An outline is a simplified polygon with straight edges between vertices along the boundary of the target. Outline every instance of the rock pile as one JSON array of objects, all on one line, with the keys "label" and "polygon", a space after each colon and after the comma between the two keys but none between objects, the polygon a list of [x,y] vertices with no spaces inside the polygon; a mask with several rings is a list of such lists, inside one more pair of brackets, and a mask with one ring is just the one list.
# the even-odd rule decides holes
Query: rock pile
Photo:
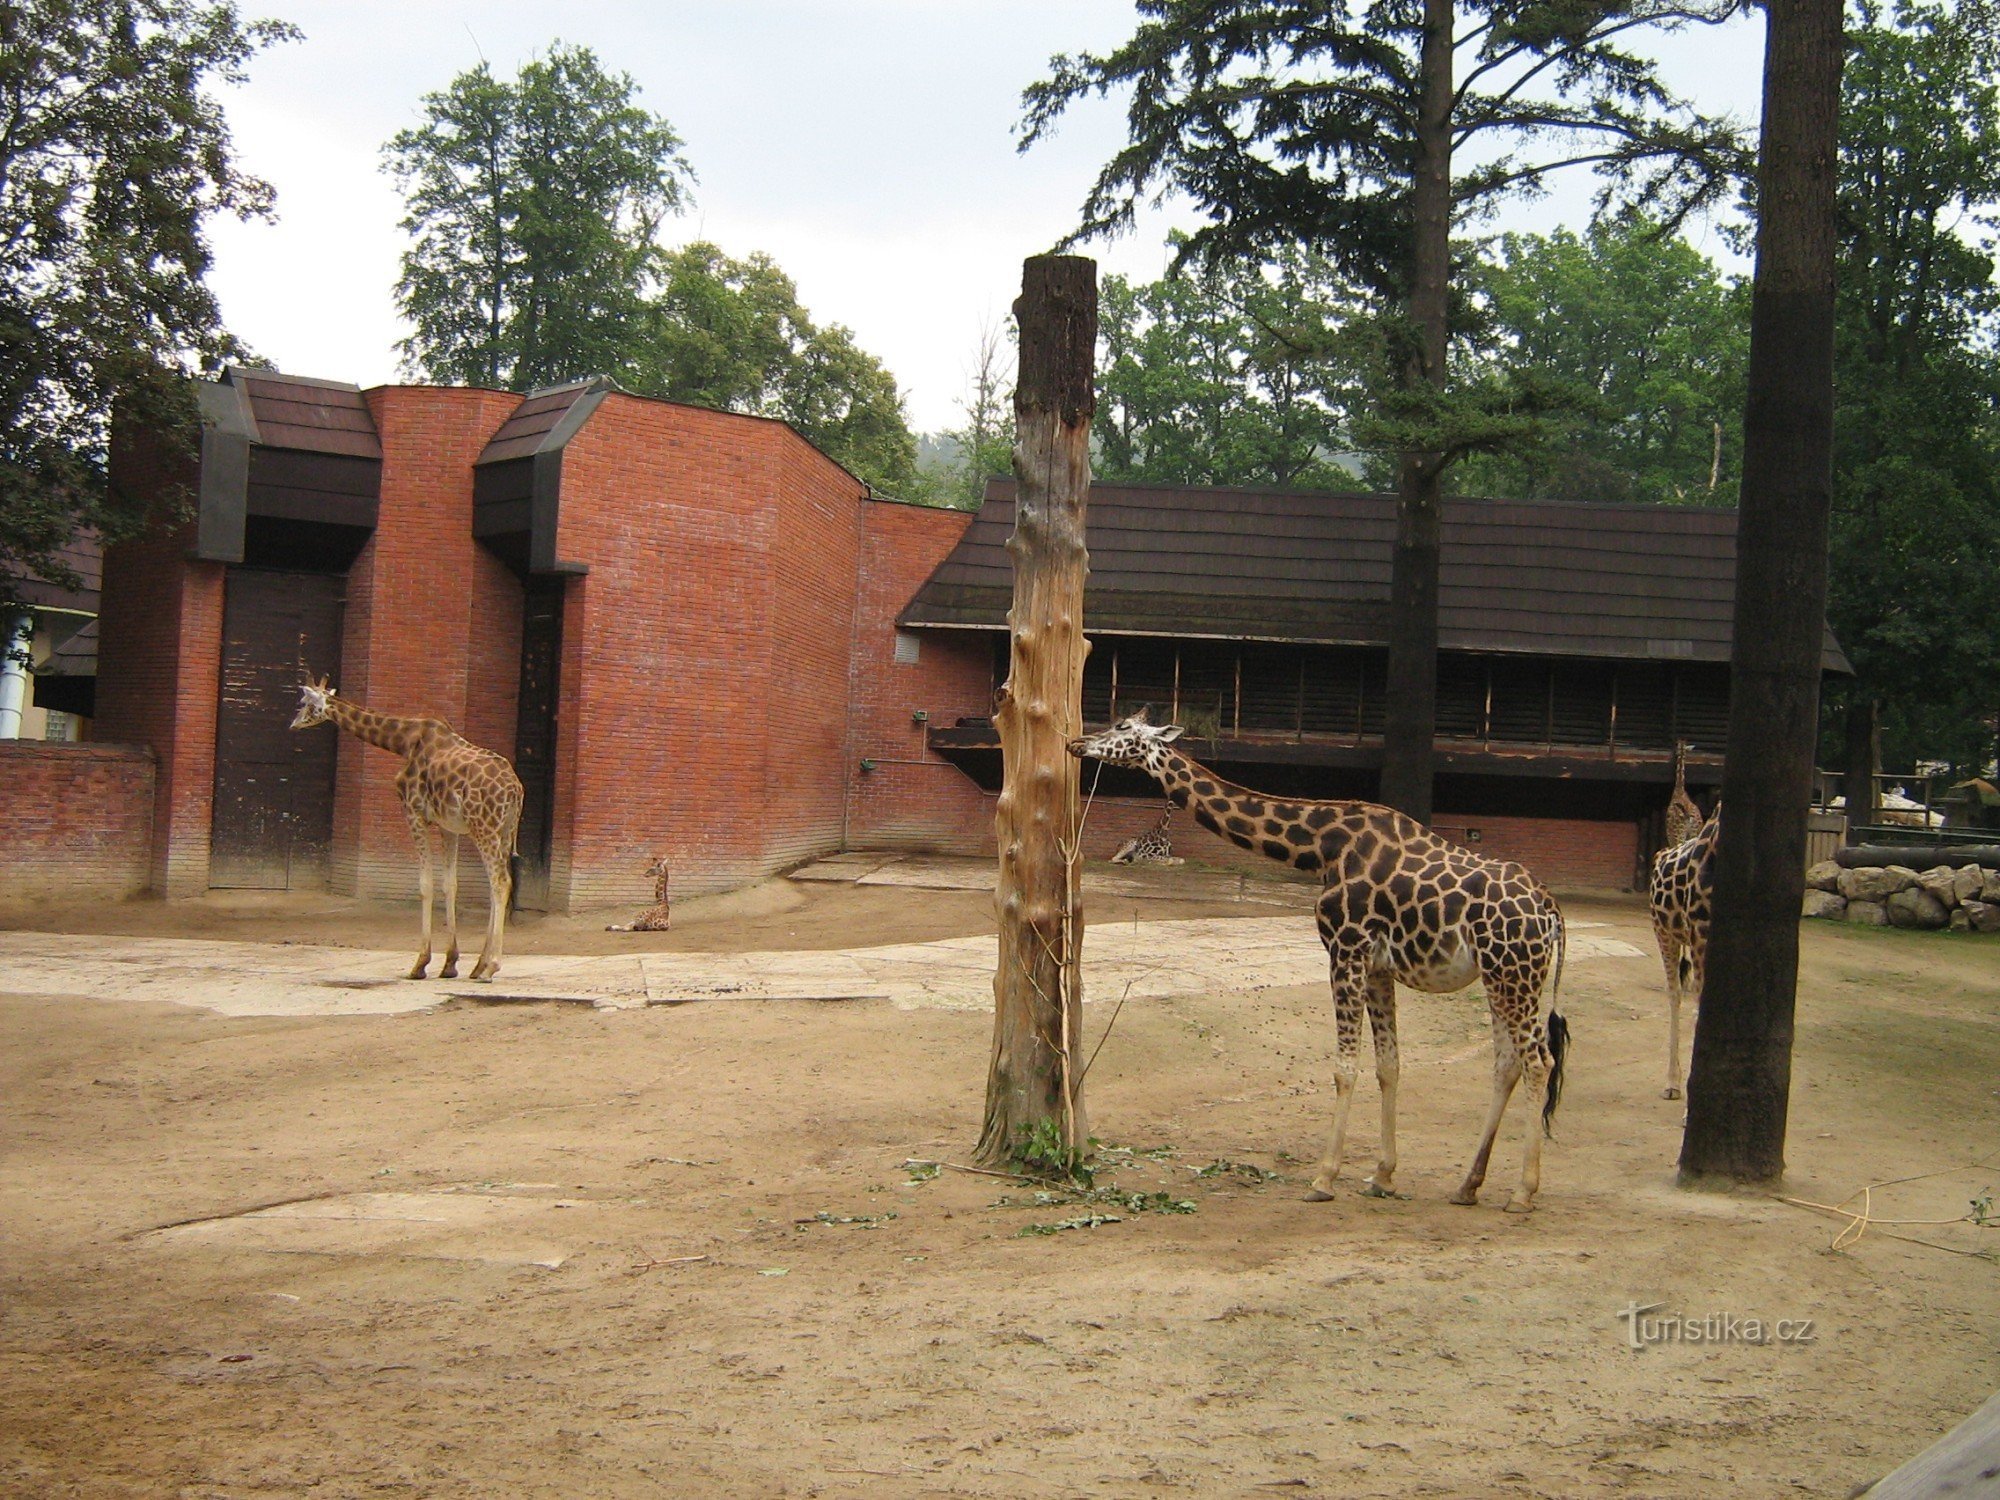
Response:
[{"label": "rock pile", "polygon": [[2000,871],[1969,864],[1954,868],[1940,866],[1920,872],[1900,865],[1846,869],[1829,860],[1814,865],[1807,871],[1803,916],[1900,927],[2000,932]]}]

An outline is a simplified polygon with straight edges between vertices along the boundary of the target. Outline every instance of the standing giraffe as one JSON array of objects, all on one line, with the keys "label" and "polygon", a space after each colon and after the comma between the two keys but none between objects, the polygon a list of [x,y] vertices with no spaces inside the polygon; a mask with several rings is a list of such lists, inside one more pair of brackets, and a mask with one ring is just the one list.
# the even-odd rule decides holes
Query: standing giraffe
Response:
[{"label": "standing giraffe", "polygon": [[1676,741],[1673,764],[1674,778],[1672,791],[1665,815],[1665,845],[1672,848],[1696,836],[1703,824],[1703,815],[1686,790],[1685,779],[1686,758],[1692,746],[1684,741]]},{"label": "standing giraffe", "polygon": [[1658,852],[1652,862],[1649,901],[1654,932],[1665,970],[1669,1018],[1666,1083],[1661,1097],[1674,1100],[1682,1096],[1682,1075],[1679,1057],[1679,1017],[1682,1000],[1692,997],[1698,1005],[1705,977],[1705,956],[1712,914],[1713,866],[1720,825],[1720,804],[1692,837]]},{"label": "standing giraffe", "polygon": [[490,907],[485,943],[470,976],[475,981],[490,980],[500,966],[506,916],[512,892],[511,864],[523,801],[523,786],[505,757],[467,742],[441,719],[392,717],[341,698],[323,678],[302,685],[300,706],[291,726],[295,730],[330,722],[367,742],[405,757],[395,782],[417,847],[420,866],[421,940],[419,955],[407,977],[424,979],[432,953],[433,878],[430,828],[435,825],[445,837],[445,906],[449,940],[439,978],[456,978],[459,951],[456,909],[459,836],[470,835],[479,851],[489,883]]},{"label": "standing giraffe", "polygon": [[[1516,1083],[1525,1075],[1531,1109],[1521,1181],[1506,1208],[1527,1213],[1539,1188],[1541,1141],[1560,1098],[1568,1026],[1554,1008],[1565,941],[1565,924],[1551,894],[1518,864],[1482,858],[1429,832],[1413,819],[1386,807],[1359,801],[1279,801],[1225,781],[1171,747],[1182,727],[1149,725],[1143,712],[1069,745],[1071,753],[1147,770],[1176,805],[1191,806],[1200,824],[1237,845],[1303,870],[1322,871],[1324,887],[1317,904],[1318,931],[1329,955],[1336,1026],[1336,1107],[1329,1140],[1307,1198],[1325,1201],[1342,1167],[1345,1133],[1356,1080],[1361,1010],[1370,1017],[1381,1100],[1381,1155],[1363,1193],[1388,1197],[1396,1165],[1395,1110],[1400,1069],[1395,1027],[1395,982],[1433,993],[1455,992],[1479,978],[1486,991],[1496,1052],[1491,1105],[1466,1177],[1450,1201],[1475,1204],[1504,1112]],[[1541,1003],[1545,987],[1551,992],[1546,1017]]]}]

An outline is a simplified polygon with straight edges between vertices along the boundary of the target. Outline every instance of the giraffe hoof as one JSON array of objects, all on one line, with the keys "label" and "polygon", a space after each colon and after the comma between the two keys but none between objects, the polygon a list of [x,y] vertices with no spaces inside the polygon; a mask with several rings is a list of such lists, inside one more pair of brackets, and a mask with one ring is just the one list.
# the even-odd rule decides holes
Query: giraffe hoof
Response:
[{"label": "giraffe hoof", "polygon": [[1524,1199],[1516,1197],[1511,1199],[1505,1206],[1505,1212],[1512,1214],[1526,1214],[1533,1211],[1534,1205],[1531,1199]]},{"label": "giraffe hoof", "polygon": [[456,961],[446,963],[439,971],[438,976],[441,979],[452,979],[458,976]]},{"label": "giraffe hoof", "polygon": [[1668,1085],[1662,1092],[1661,1097],[1669,1100],[1682,1098],[1682,1089],[1676,1085]]},{"label": "giraffe hoof", "polygon": [[427,978],[427,963],[415,965],[405,978],[412,980],[421,980]]},{"label": "giraffe hoof", "polygon": [[1315,1185],[1303,1195],[1302,1201],[1311,1202],[1325,1202],[1334,1200],[1334,1194]]},{"label": "giraffe hoof", "polygon": [[1476,1206],[1478,1202],[1478,1195],[1476,1190],[1469,1190],[1461,1188],[1450,1196],[1449,1200],[1452,1204],[1460,1206]]}]

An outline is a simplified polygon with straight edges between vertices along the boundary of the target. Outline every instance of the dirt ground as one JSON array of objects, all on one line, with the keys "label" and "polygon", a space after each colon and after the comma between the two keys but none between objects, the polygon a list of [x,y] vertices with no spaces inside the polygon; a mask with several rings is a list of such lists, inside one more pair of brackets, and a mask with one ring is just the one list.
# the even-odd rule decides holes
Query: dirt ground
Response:
[{"label": "dirt ground", "polygon": [[[1690,1195],[1672,1185],[1682,1105],[1658,1098],[1665,1040],[1659,972],[1637,899],[1567,900],[1572,924],[1603,941],[1564,980],[1575,1050],[1535,1214],[1501,1212],[1519,1162],[1519,1119],[1510,1116],[1481,1207],[1447,1204],[1478,1126],[1489,1078],[1483,1005],[1402,991],[1401,1200],[1300,1201],[1331,1107],[1326,986],[1202,984],[1126,1003],[1087,1081],[1103,1189],[1149,1198],[1035,1203],[1035,1188],[961,1170],[977,1134],[992,1022],[978,1010],[776,1000],[608,1007],[453,1000],[402,1015],[223,1016],[201,1006],[11,987],[0,1012],[0,1494],[26,1497],[1468,1495],[1846,1495],[1932,1442],[2000,1386],[2000,1231],[1957,1219],[2000,1184],[2000,946],[1971,937],[1806,923],[1786,1192],[1826,1205],[1874,1184],[1877,1223],[1836,1251],[1842,1220],[1763,1196]],[[603,915],[518,922],[508,955],[818,952],[989,934],[987,893],[786,881],[678,907],[671,935],[606,935]],[[0,913],[0,928],[74,934],[78,953],[116,936],[409,951],[414,908],[324,899],[220,898]],[[1298,945],[1316,942],[1295,890],[1227,900],[1191,867],[1091,901],[1093,922],[1256,921],[1296,910]],[[1374,1083],[1365,1065],[1347,1171],[1357,1188],[1376,1144]],[[1086,1008],[1094,1042],[1119,997],[1099,989]]]}]

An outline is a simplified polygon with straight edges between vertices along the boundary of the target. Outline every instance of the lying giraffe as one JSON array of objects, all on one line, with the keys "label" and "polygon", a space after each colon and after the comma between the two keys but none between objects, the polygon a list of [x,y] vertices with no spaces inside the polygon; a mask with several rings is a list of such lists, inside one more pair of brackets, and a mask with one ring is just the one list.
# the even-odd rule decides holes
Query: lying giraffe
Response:
[{"label": "lying giraffe", "polygon": [[1184,862],[1171,854],[1170,826],[1174,806],[1170,801],[1155,825],[1145,833],[1128,840],[1111,856],[1110,863],[1178,865]]},{"label": "lying giraffe", "polygon": [[1192,806],[1200,824],[1239,846],[1324,877],[1317,908],[1320,937],[1329,954],[1336,1027],[1336,1102],[1331,1134],[1307,1198],[1326,1201],[1342,1167],[1345,1135],[1356,1080],[1361,1011],[1370,1018],[1381,1099],[1381,1154],[1363,1193],[1389,1196],[1396,1167],[1395,1114],[1400,1068],[1395,1026],[1395,982],[1434,993],[1457,991],[1479,978],[1486,990],[1495,1048],[1494,1086],[1489,1111],[1465,1179],[1450,1201],[1476,1204],[1506,1105],[1524,1075],[1531,1108],[1521,1180],[1507,1208],[1527,1212],[1539,1187],[1541,1142],[1560,1097],[1568,1025],[1554,1008],[1565,942],[1564,921],[1551,894],[1522,866],[1476,856],[1393,809],[1358,801],[1315,802],[1272,799],[1221,779],[1171,746],[1183,731],[1179,725],[1151,726],[1143,712],[1069,744],[1070,753],[1147,770],[1175,805]]},{"label": "lying giraffe", "polygon": [[1668,1039],[1666,1084],[1661,1097],[1671,1099],[1681,1098],[1683,1076],[1680,1063],[1679,1022],[1681,1003],[1689,997],[1699,1002],[1704,981],[1706,951],[1712,914],[1713,868],[1721,814],[1720,804],[1692,838],[1660,850],[1652,861],[1649,898],[1653,927],[1665,971],[1668,996]]},{"label": "lying giraffe", "polygon": [[341,698],[324,677],[302,685],[300,706],[291,726],[295,731],[329,722],[405,759],[394,783],[417,847],[420,868],[421,938],[419,955],[407,978],[424,979],[432,954],[433,875],[430,830],[434,825],[444,835],[445,913],[449,945],[438,977],[456,978],[459,952],[456,913],[458,844],[461,834],[473,837],[489,881],[490,905],[485,943],[470,976],[474,981],[489,981],[500,967],[506,916],[512,893],[511,866],[524,793],[521,783],[505,757],[470,744],[441,719],[393,717]]},{"label": "lying giraffe", "polygon": [[629,924],[609,924],[605,930],[613,932],[645,932],[670,930],[669,867],[667,855],[661,854],[643,873],[655,879],[655,904]]}]

